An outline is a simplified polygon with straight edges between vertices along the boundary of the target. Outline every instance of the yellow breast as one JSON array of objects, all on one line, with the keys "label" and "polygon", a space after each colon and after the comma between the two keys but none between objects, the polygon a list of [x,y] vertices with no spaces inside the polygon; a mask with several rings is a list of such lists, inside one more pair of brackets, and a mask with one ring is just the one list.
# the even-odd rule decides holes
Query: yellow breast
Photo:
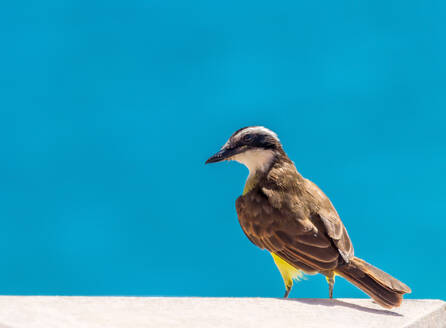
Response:
[{"label": "yellow breast", "polygon": [[272,255],[273,259],[281,274],[285,285],[287,289],[291,288],[293,284],[293,279],[297,279],[298,280],[302,278],[303,277],[303,273],[301,270],[294,267],[281,258],[275,254],[273,253],[269,253]]}]

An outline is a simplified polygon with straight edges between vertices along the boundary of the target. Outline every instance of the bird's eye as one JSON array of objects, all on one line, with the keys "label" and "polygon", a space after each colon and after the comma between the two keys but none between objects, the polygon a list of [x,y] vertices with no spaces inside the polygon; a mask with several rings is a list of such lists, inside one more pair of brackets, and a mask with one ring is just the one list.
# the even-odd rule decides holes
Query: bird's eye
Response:
[{"label": "bird's eye", "polygon": [[252,134],[248,134],[243,136],[243,141],[247,142],[252,140],[253,139],[253,135]]}]

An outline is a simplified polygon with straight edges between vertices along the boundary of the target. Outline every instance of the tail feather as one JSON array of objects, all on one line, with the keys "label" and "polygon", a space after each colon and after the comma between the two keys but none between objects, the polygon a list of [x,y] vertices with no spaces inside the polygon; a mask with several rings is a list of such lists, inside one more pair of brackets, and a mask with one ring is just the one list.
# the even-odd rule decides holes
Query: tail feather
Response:
[{"label": "tail feather", "polygon": [[355,257],[350,260],[350,262],[336,269],[337,274],[343,277],[366,293],[382,306],[388,308],[399,306],[405,293],[410,293],[411,289],[406,285],[383,271],[373,266],[359,258]]}]

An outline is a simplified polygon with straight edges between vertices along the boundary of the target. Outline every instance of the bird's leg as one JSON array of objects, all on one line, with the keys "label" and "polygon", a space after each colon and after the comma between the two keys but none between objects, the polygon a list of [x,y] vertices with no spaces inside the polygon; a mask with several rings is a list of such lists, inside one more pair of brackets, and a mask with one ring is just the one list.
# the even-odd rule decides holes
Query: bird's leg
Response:
[{"label": "bird's leg", "polygon": [[334,280],[332,277],[329,281],[329,298],[331,299],[333,298],[333,294]]},{"label": "bird's leg", "polygon": [[285,286],[286,290],[284,296],[284,298],[288,298],[290,292],[293,286],[293,281],[294,280],[290,279],[286,281]]},{"label": "bird's leg", "polygon": [[334,272],[330,271],[326,276],[326,279],[328,283],[329,287],[329,298],[332,299],[333,297],[333,290],[335,281],[335,277]]}]

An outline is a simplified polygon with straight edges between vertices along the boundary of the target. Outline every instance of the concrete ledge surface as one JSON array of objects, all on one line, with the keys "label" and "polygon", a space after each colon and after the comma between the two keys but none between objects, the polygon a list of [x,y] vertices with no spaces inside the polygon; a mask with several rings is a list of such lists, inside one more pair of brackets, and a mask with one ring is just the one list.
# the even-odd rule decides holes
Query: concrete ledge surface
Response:
[{"label": "concrete ledge surface", "polygon": [[88,297],[42,296],[0,296],[0,328],[94,328],[185,327],[253,327],[257,328],[286,327],[312,328],[327,327],[377,327],[381,328],[406,327],[446,327],[446,303],[440,300],[405,300],[400,308],[389,310],[383,309],[368,299],[300,299],[250,298],[203,298],[145,297]]}]

